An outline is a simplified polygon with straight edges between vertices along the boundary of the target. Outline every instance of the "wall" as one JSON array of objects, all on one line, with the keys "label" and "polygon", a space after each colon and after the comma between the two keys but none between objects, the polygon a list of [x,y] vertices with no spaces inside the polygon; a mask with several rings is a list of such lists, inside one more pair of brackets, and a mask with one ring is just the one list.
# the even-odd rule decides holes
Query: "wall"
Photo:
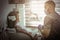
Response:
[{"label": "wall", "polygon": [[[0,18],[2,19],[2,23],[5,28],[6,26],[7,16],[9,12],[11,12],[15,6],[14,4],[8,4],[8,0],[0,0]],[[18,7],[20,14],[21,18],[20,21],[21,19],[20,26],[23,26],[24,28],[24,16],[23,15],[24,11],[23,7],[24,8],[22,4],[19,4]]]}]

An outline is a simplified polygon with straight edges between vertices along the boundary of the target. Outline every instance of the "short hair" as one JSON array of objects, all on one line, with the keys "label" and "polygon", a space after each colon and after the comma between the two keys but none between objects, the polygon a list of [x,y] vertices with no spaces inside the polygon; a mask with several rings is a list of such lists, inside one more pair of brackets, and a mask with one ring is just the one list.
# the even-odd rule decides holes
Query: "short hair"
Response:
[{"label": "short hair", "polygon": [[45,7],[48,6],[56,7],[55,6],[55,2],[53,1],[49,1],[45,2]]}]

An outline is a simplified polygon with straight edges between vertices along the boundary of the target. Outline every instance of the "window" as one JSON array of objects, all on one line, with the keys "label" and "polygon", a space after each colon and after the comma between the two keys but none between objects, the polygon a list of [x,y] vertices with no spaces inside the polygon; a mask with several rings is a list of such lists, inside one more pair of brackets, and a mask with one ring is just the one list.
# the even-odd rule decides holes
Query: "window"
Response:
[{"label": "window", "polygon": [[44,25],[44,19],[45,15],[44,10],[44,2],[46,1],[42,0],[32,0],[30,1],[25,3],[25,12],[24,16],[25,14],[24,20],[25,18],[25,26],[33,26],[37,27],[39,24]]}]

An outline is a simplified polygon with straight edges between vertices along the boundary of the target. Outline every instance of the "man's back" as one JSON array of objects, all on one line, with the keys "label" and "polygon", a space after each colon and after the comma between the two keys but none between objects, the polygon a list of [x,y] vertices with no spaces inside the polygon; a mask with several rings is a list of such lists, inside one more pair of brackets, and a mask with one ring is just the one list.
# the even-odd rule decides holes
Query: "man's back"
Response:
[{"label": "man's back", "polygon": [[23,33],[8,33],[9,37],[9,40],[32,40],[29,36]]},{"label": "man's back", "polygon": [[7,30],[6,33],[8,37],[9,40],[32,40],[31,34],[30,36],[27,32],[21,31],[17,31],[14,29],[9,28],[11,29],[9,30]]}]

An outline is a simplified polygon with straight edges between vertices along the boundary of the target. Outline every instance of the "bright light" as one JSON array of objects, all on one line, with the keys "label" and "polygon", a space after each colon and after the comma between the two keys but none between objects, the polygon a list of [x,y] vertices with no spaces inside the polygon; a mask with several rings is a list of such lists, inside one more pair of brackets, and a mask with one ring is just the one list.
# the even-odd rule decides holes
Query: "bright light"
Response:
[{"label": "bright light", "polygon": [[40,12],[39,9],[40,11],[38,3],[36,1],[32,1],[30,5],[31,9],[32,12],[35,13],[39,13]]},{"label": "bright light", "polygon": [[[45,12],[44,11],[44,2],[42,1],[38,1],[34,0],[36,1],[31,1],[30,4],[31,12],[37,14],[39,19],[40,20],[38,24],[39,24],[43,25],[44,23]],[[36,20],[35,22],[37,22]]]},{"label": "bright light", "polygon": [[44,4],[40,1],[31,1],[30,4],[31,12],[36,13],[41,13],[42,9],[44,12]]}]

